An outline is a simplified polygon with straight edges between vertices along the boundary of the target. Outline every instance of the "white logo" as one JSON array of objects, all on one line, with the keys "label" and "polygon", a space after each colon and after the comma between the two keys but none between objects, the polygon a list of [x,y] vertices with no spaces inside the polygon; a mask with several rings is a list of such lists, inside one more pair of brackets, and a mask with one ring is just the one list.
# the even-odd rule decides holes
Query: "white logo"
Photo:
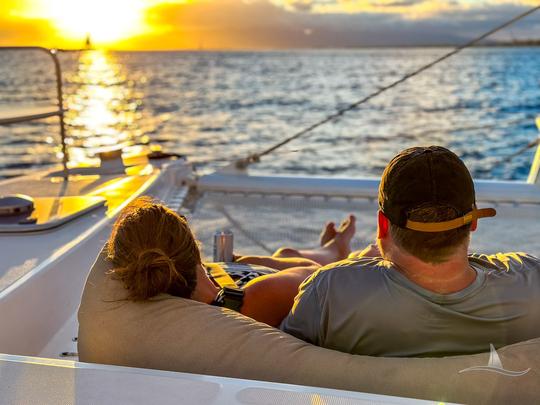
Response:
[{"label": "white logo", "polygon": [[516,377],[522,376],[529,372],[531,369],[529,368],[523,371],[513,371],[507,370],[503,368],[502,363],[498,354],[492,343],[490,345],[490,355],[489,360],[487,366],[479,366],[471,367],[458,371],[461,373],[472,371],[484,371],[493,372],[505,375],[505,376]]}]

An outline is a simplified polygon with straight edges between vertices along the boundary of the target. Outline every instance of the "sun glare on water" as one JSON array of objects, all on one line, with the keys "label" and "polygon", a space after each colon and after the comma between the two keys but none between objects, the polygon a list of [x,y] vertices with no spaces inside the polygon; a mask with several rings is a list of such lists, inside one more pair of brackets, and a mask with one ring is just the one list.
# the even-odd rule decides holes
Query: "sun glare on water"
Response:
[{"label": "sun glare on water", "polygon": [[94,43],[101,44],[111,44],[115,42],[144,32],[145,28],[144,18],[145,4],[143,0],[54,0],[46,0],[42,5],[44,12],[61,33],[71,40],[78,40],[90,35]]},{"label": "sun glare on water", "polygon": [[75,163],[87,163],[89,156],[118,146],[127,147],[142,141],[140,136],[138,123],[141,119],[139,108],[142,102],[142,94],[134,90],[134,82],[127,80],[125,68],[118,63],[115,57],[104,51],[89,51],[80,53],[78,68],[76,74],[66,76],[67,80],[74,85],[66,95],[66,103],[68,110],[65,121],[69,124],[70,160]]}]

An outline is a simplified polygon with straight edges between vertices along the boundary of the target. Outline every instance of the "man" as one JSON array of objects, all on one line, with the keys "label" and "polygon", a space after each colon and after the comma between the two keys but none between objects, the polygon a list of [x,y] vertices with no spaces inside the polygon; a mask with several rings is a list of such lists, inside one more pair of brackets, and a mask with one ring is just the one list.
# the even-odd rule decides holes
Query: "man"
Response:
[{"label": "man", "polygon": [[472,353],[485,351],[490,343],[498,347],[540,336],[540,260],[526,254],[468,255],[470,232],[476,230],[478,218],[495,216],[495,209],[476,209],[474,185],[469,171],[457,156],[445,148],[433,146],[407,149],[394,158],[385,169],[379,189],[378,245],[344,261],[323,267],[303,283],[290,313],[280,325],[284,331],[317,345],[350,353],[380,356],[437,356]]}]

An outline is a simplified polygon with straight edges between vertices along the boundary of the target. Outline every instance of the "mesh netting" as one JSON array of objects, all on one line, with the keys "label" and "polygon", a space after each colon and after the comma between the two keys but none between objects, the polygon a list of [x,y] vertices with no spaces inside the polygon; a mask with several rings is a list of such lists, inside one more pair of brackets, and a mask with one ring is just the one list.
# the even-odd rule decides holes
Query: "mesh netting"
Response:
[{"label": "mesh netting", "polygon": [[352,243],[353,248],[360,248],[373,241],[375,236],[377,203],[369,200],[327,199],[320,197],[297,197],[273,195],[245,195],[207,192],[198,199],[193,210],[187,214],[198,238],[202,243],[205,256],[211,258],[214,231],[225,229],[231,229],[234,235],[235,252],[242,254],[271,254],[280,247],[309,248],[319,246],[319,236],[326,222],[333,221],[337,225],[351,213],[357,215],[357,229],[356,236]]},{"label": "mesh netting", "polygon": [[[213,235],[217,230],[230,229],[234,235],[234,249],[237,254],[263,255],[272,253],[280,247],[290,247],[299,249],[319,246],[319,235],[325,223],[329,221],[340,222],[351,212],[357,216],[357,228],[356,235],[352,242],[352,249],[361,249],[375,241],[377,202],[371,199],[348,199],[299,196],[239,194],[207,192],[201,195],[197,195],[189,210],[184,206],[181,211],[188,216],[198,238],[202,243],[206,258],[212,258]],[[496,218],[480,220],[478,231],[472,234],[471,251],[486,253],[521,251],[540,256],[540,205],[536,204],[491,203],[485,202],[479,206],[494,206],[498,212]]]}]

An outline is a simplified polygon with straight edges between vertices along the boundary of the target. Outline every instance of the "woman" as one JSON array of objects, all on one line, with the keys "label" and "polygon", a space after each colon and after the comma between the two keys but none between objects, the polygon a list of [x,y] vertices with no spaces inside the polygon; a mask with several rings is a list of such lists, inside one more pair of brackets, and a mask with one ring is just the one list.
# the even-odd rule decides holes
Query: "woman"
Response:
[{"label": "woman", "polygon": [[[108,256],[115,268],[110,272],[111,277],[122,282],[129,293],[127,298],[134,301],[144,301],[162,293],[190,299],[209,304],[214,304],[222,289],[209,277],[202,261],[198,244],[185,218],[170,209],[147,198],[139,198],[122,212],[115,224],[108,243]],[[350,252],[349,245],[354,232],[355,218],[351,216],[337,231],[332,223],[327,225],[321,236],[321,248],[308,251],[296,251],[292,249],[282,249],[272,257],[243,257],[236,260],[242,263],[261,264],[280,271],[275,273],[258,277],[252,280],[243,287],[243,301],[239,309],[242,314],[273,326],[278,326],[290,310],[301,283],[322,265],[345,258]],[[304,257],[291,257],[298,254]]]}]

